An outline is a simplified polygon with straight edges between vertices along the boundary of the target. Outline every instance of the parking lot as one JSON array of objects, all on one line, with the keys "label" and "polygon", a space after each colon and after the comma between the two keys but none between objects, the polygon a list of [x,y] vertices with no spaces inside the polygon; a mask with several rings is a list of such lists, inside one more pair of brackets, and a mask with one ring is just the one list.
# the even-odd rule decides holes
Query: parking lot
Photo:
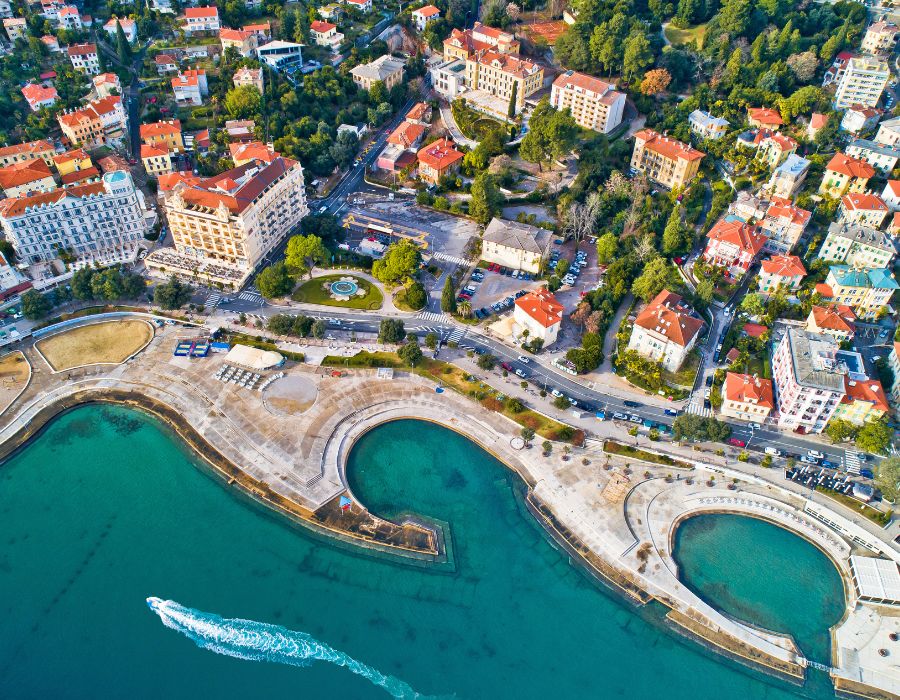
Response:
[{"label": "parking lot", "polygon": [[[532,276],[528,275],[531,279],[512,276],[512,271],[508,271],[509,274],[504,274],[498,270],[479,268],[472,276],[464,289],[460,290],[461,298],[470,301],[473,310],[479,310],[477,316],[481,317],[480,309],[487,309],[491,315],[510,310],[512,306],[509,300],[528,291],[538,288],[541,283],[534,280]],[[470,298],[467,298],[473,289]]]}]

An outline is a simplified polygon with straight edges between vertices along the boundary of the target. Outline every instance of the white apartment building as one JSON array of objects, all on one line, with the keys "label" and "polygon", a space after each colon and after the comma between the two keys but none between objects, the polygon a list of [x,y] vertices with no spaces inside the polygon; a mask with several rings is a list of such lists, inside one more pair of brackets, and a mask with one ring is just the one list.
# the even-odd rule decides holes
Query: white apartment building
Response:
[{"label": "white apartment building", "polygon": [[867,107],[875,107],[878,103],[890,77],[890,70],[886,60],[873,56],[859,56],[850,59],[843,74],[838,82],[834,102],[834,106],[839,109],[846,109],[858,104]]},{"label": "white apartment building", "polygon": [[482,239],[482,260],[518,270],[534,273],[538,273],[549,254],[552,237],[551,231],[528,224],[496,218],[493,218],[484,231]]},{"label": "white apartment building", "polygon": [[298,162],[278,156],[269,163],[253,161],[213,177],[180,183],[165,195],[164,207],[171,230],[174,248],[159,249],[146,258],[148,269],[164,275],[176,273],[193,278],[195,269],[201,278],[231,286],[243,283],[262,259],[299,225],[300,221],[308,212],[302,167]]},{"label": "white apartment building", "polygon": [[268,65],[277,72],[289,71],[293,68],[298,67],[302,64],[302,44],[276,40],[259,47],[257,50],[257,58]]},{"label": "white apartment building", "polygon": [[884,232],[864,225],[845,222],[836,222],[829,225],[828,232],[818,254],[818,258],[826,261],[842,263],[852,267],[873,268],[888,268],[896,255],[895,244],[892,237]]},{"label": "white apartment building", "polygon": [[97,52],[96,44],[75,44],[67,47],[67,53],[73,66],[78,71],[90,75],[97,75],[100,71],[99,59]]},{"label": "white apartment building", "polygon": [[667,370],[673,372],[677,371],[695,345],[705,324],[702,320],[694,315],[691,308],[684,303],[682,297],[667,290],[663,290],[639,313],[635,321],[628,345],[628,350],[634,350],[644,357],[658,363]]},{"label": "white apartment building", "polygon": [[789,327],[777,347],[772,360],[773,376],[775,385],[779,427],[815,433],[821,433],[839,405],[845,394],[845,373],[837,356],[838,344],[830,335],[816,334]]},{"label": "white apartment building", "polygon": [[29,196],[7,199],[0,202],[0,226],[5,236],[12,244],[19,260],[30,264],[55,260],[63,250],[71,252],[79,262],[98,262],[109,263],[134,259],[146,230],[144,201],[127,171],[115,170],[105,174],[100,182]]},{"label": "white apartment building", "polygon": [[466,60],[458,58],[454,58],[448,61],[441,62],[431,68],[430,72],[433,88],[450,102],[466,91]]},{"label": "white apartment building", "polygon": [[207,32],[211,33],[220,31],[221,26],[217,7],[213,6],[207,7],[186,7],[184,14],[184,23],[183,28],[186,34],[190,35],[194,33]]},{"label": "white apartment building", "polygon": [[869,25],[863,38],[861,45],[861,50],[863,53],[880,55],[889,55],[892,53],[897,41],[898,32],[900,32],[900,28],[894,23],[882,20]]},{"label": "white apartment building", "polygon": [[203,104],[203,98],[208,95],[208,86],[205,72],[202,68],[198,70],[187,70],[172,79],[171,82],[175,99],[178,105],[184,105],[188,104],[198,106]]},{"label": "white apartment building", "polygon": [[552,85],[550,102],[553,107],[559,110],[568,108],[578,125],[602,133],[608,133],[621,124],[624,112],[626,98],[625,94],[617,91],[614,85],[588,75],[571,71],[567,71],[556,78]]}]

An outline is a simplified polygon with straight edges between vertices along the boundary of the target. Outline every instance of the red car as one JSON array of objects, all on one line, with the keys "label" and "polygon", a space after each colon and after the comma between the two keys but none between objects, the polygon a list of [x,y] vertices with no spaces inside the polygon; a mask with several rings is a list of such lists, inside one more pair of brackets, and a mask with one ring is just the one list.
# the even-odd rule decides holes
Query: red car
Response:
[{"label": "red car", "polygon": [[685,262],[685,258],[680,256],[676,257],[674,257],[673,260],[677,265],[681,265]]},{"label": "red car", "polygon": [[742,448],[746,446],[746,442],[742,440],[735,438],[730,438],[728,443],[734,446]]},{"label": "red car", "polygon": [[502,362],[504,363],[501,363],[501,367],[505,370],[509,372],[513,372],[514,370],[510,363],[506,362]]}]

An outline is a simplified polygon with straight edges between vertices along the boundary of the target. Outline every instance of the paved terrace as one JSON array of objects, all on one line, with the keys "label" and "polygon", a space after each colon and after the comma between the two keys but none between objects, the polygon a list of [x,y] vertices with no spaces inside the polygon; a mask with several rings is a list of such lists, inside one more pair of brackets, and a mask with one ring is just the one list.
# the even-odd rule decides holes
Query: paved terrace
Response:
[{"label": "paved terrace", "polygon": [[[0,457],[63,408],[96,398],[138,403],[164,417],[215,467],[268,505],[334,533],[428,557],[440,549],[439,535],[415,523],[392,524],[370,515],[358,504],[347,518],[337,510],[337,496],[349,493],[343,468],[354,441],[368,430],[390,419],[415,418],[437,422],[468,436],[519,473],[531,488],[529,501],[538,519],[597,572],[641,601],[654,596],[672,609],[669,617],[687,633],[713,644],[731,655],[788,677],[803,677],[805,663],[788,637],[758,630],[718,613],[680,583],[671,553],[671,537],[681,518],[700,511],[738,511],[772,520],[809,539],[829,554],[847,581],[848,540],[806,513],[804,499],[760,478],[743,476],[733,491],[721,475],[699,469],[684,471],[646,466],[649,477],[625,475],[623,459],[606,455],[596,446],[579,452],[578,458],[563,459],[560,445],[549,459],[538,449],[516,450],[510,446],[519,426],[449,390],[437,395],[431,382],[399,373],[392,380],[378,379],[373,371],[359,370],[338,376],[304,365],[292,365],[283,370],[294,381],[314,388],[315,402],[282,403],[276,411],[263,400],[264,394],[217,381],[213,376],[224,361],[224,355],[192,360],[172,356],[176,338],[191,333],[183,327],[160,328],[146,349],[125,364],[114,367],[90,367],[54,374],[31,346],[22,348],[34,371],[26,389],[0,417]],[[862,632],[896,625],[896,613],[857,604],[848,585],[853,630],[842,635],[835,674],[882,690],[869,692],[871,697],[896,697],[900,688],[900,674],[889,658],[873,653]],[[613,478],[625,484],[619,491],[608,488]],[[887,542],[878,547],[900,558]],[[844,520],[838,513],[828,513],[837,522]],[[717,485],[705,485],[712,474]],[[682,479],[666,478],[677,471]]]}]

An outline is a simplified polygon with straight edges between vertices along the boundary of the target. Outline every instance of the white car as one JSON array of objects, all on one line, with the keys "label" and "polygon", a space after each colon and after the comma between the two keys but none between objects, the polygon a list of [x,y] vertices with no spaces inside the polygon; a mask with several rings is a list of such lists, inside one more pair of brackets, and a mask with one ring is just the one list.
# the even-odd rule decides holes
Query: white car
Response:
[{"label": "white car", "polygon": [[551,395],[557,398],[562,397],[563,395],[559,390],[554,388],[550,391]]},{"label": "white car", "polygon": [[768,455],[777,456],[781,456],[782,452],[778,449],[773,447],[766,447],[764,452]]},{"label": "white car", "polygon": [[816,450],[808,450],[807,454],[811,457],[818,459],[824,459],[825,455],[821,452]]},{"label": "white car", "polygon": [[762,425],[758,423],[754,422],[752,422],[747,425],[753,430],[760,430],[762,429]]},{"label": "white car", "polygon": [[706,399],[710,399],[711,393],[711,389],[707,388],[704,393],[704,398]]},{"label": "white car", "polygon": [[518,361],[524,363],[522,364],[526,364],[530,363],[530,359],[520,354],[517,358]]}]

